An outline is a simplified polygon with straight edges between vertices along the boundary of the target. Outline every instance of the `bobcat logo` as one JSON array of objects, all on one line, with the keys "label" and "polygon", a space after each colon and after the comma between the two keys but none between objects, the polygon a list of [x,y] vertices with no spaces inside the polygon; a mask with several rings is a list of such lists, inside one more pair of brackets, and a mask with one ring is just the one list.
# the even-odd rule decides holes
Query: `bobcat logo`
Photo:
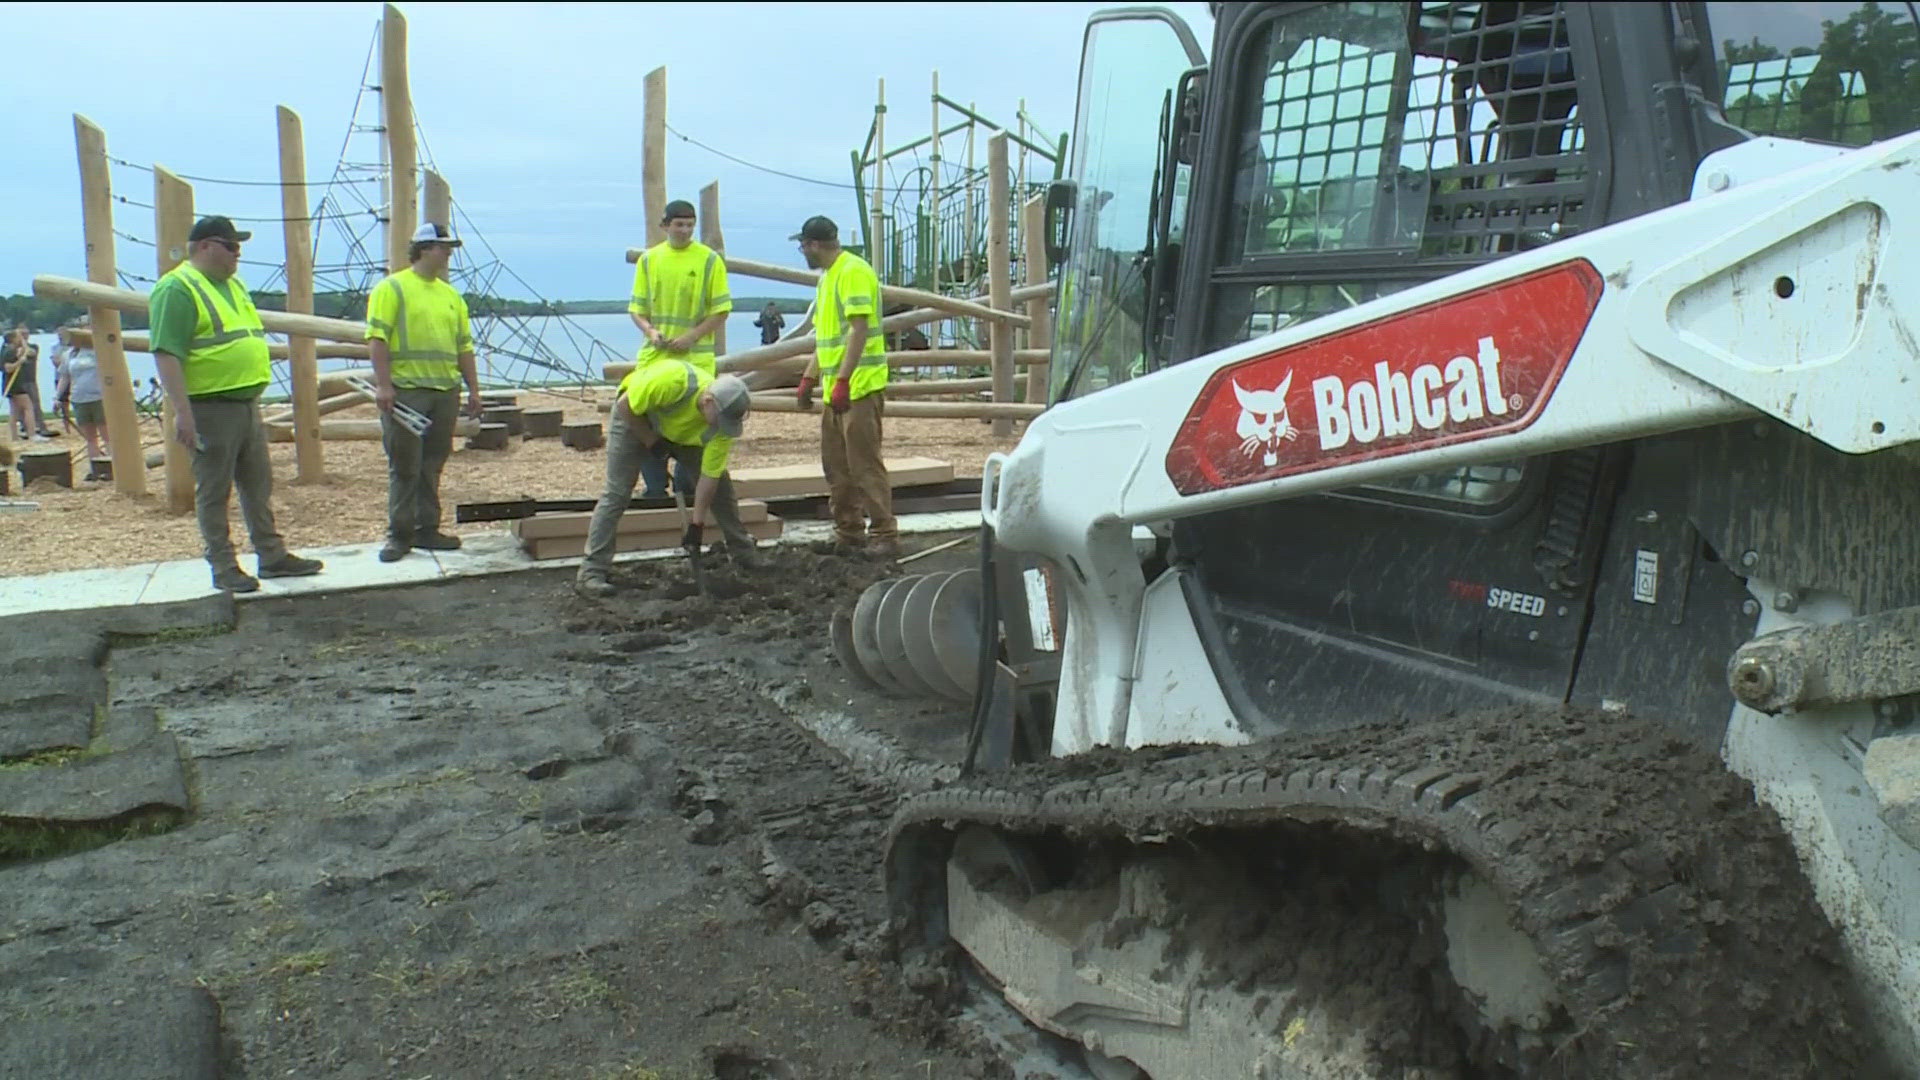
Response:
[{"label": "bobcat logo", "polygon": [[1290,370],[1280,384],[1271,390],[1246,390],[1234,380],[1233,387],[1241,408],[1235,432],[1242,438],[1241,452],[1248,457],[1261,451],[1263,467],[1273,467],[1278,462],[1277,451],[1282,440],[1291,441],[1298,437],[1298,431],[1291,423],[1288,416],[1286,397],[1293,376]]}]

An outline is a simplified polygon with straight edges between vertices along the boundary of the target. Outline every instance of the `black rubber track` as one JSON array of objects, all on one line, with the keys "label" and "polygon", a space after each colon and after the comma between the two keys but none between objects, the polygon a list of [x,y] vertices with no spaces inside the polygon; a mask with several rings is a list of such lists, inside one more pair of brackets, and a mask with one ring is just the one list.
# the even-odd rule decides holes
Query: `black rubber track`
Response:
[{"label": "black rubber track", "polygon": [[1578,1034],[1521,1063],[1523,1074],[1560,1077],[1889,1077],[1863,1025],[1831,931],[1772,812],[1756,804],[1747,784],[1654,726],[1615,716],[1567,711],[1544,714],[1502,714],[1265,743],[1252,748],[1093,753],[904,798],[890,828],[887,874],[894,918],[906,945],[944,938],[944,868],[957,828],[973,823],[1018,834],[1163,841],[1189,831],[1305,823],[1363,829],[1378,838],[1445,850],[1474,868],[1505,900],[1514,923],[1534,941]]}]

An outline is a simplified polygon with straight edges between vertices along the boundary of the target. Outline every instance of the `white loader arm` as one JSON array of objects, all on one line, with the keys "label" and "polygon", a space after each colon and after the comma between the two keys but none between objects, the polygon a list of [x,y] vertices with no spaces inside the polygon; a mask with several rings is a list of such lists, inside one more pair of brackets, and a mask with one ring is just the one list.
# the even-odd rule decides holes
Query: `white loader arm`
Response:
[{"label": "white loader arm", "polygon": [[1703,426],[1757,414],[1772,416],[1843,452],[1864,453],[1919,440],[1920,313],[1920,133],[1855,151],[1760,138],[1709,157],[1699,169],[1692,201],[1516,255],[1197,359],[1053,408],[1035,420],[1014,452],[989,458],[982,507],[1000,545],[1053,558],[1072,613],[1063,647],[1056,747],[1123,742],[1143,581],[1130,541],[1131,526],[1421,473]]}]

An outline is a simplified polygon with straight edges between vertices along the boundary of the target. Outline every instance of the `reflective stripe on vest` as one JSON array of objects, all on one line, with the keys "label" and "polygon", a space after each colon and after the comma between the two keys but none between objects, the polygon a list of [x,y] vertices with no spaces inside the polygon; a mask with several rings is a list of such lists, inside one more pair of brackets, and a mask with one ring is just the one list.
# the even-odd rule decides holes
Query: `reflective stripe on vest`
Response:
[{"label": "reflective stripe on vest", "polygon": [[196,307],[196,325],[188,346],[188,355],[180,358],[188,397],[199,397],[263,385],[271,379],[269,351],[264,330],[243,284],[237,277],[228,278],[228,290],[246,299],[245,305],[221,299],[221,291],[189,262],[183,262],[166,276],[176,278],[188,288]]},{"label": "reflective stripe on vest", "polygon": [[[389,352],[392,379],[396,384],[417,385],[432,388],[449,388],[457,386],[460,380],[457,351],[414,348],[409,338],[405,291],[395,279],[396,275],[387,279],[381,286],[391,288],[396,298],[394,324],[390,329]],[[413,273],[410,269],[401,273]]]}]

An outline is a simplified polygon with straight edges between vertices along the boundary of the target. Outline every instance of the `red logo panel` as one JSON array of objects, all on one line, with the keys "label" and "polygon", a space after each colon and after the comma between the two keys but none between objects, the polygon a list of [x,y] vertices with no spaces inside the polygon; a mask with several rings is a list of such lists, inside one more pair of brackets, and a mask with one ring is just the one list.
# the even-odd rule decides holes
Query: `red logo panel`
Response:
[{"label": "red logo panel", "polygon": [[1204,384],[1167,453],[1166,470],[1177,491],[1189,495],[1519,431],[1529,426],[1545,408],[1604,291],[1601,276],[1586,260],[1577,260],[1223,367]]}]

